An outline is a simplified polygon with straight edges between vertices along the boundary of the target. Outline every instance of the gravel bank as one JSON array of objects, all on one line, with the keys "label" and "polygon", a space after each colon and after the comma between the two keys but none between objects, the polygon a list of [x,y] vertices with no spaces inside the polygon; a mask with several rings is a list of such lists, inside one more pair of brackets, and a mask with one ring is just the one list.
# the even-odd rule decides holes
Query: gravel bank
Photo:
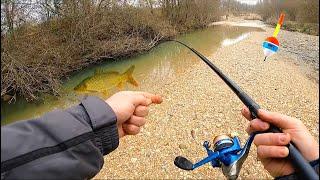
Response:
[{"label": "gravel bank", "polygon": [[[144,87],[142,90],[163,94],[164,101],[161,105],[152,107],[148,118],[148,122],[140,134],[134,137],[131,136],[121,139],[119,148],[105,158],[105,164],[102,170],[94,179],[113,179],[117,178],[130,179],[182,179],[186,178],[199,179],[224,179],[222,172],[218,169],[214,169],[207,165],[193,171],[184,171],[174,167],[173,160],[178,155],[183,155],[195,161],[203,158],[206,154],[202,146],[204,140],[212,140],[214,136],[224,133],[237,133],[241,139],[243,143],[248,136],[245,132],[247,122],[241,115],[242,104],[227,86],[201,61],[195,61],[193,68],[185,69],[178,79],[167,79],[161,87]],[[237,83],[265,109],[280,112],[301,119],[306,125],[314,136],[319,140],[319,131],[318,127],[319,119],[319,84],[310,78],[301,67],[305,61],[300,57],[312,56],[318,53],[318,48],[312,49],[304,48],[300,52],[300,47],[291,46],[292,41],[310,43],[302,38],[309,39],[307,35],[292,33],[285,31],[280,32],[279,40],[286,46],[280,53],[274,55],[264,62],[261,44],[266,37],[272,35],[273,28],[266,28],[266,32],[254,32],[246,39],[236,44],[219,49],[209,58],[224,72]],[[264,169],[256,157],[256,148],[253,146],[240,174],[239,179],[272,179]],[[289,50],[303,54],[304,56],[295,55],[295,53],[288,52]],[[305,54],[304,49],[311,53]],[[192,135],[192,129],[194,133],[194,139]],[[311,37],[312,41],[316,38]]]},{"label": "gravel bank", "polygon": [[279,53],[283,56],[287,56],[291,58],[296,65],[300,66],[300,68],[310,79],[315,80],[318,84],[319,82],[319,36],[314,36],[296,32],[283,31],[284,33],[280,32],[279,36],[281,49]]}]

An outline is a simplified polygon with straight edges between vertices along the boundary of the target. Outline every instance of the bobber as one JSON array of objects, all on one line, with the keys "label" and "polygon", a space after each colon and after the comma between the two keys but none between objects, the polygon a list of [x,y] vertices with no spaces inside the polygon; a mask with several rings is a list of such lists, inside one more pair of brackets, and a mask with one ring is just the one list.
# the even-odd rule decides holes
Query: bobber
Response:
[{"label": "bobber", "polygon": [[282,23],[283,25],[284,17],[284,13],[281,13],[281,14],[278,21],[277,25],[273,34],[273,36],[269,37],[266,38],[262,45],[264,54],[265,56],[264,60],[265,62],[266,58],[276,53],[279,49],[279,42],[277,38],[277,36],[280,30]]}]

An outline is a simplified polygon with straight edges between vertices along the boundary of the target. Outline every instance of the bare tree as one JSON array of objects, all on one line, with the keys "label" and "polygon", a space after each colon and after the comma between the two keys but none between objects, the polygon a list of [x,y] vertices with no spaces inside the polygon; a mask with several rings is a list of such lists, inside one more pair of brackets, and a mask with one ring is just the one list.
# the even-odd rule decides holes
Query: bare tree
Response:
[{"label": "bare tree", "polygon": [[11,0],[3,0],[5,1],[1,1],[1,8],[3,12],[4,10],[4,21],[3,25],[6,27],[8,32],[12,32],[14,28],[14,22],[16,15],[16,7],[17,5],[15,1]]}]

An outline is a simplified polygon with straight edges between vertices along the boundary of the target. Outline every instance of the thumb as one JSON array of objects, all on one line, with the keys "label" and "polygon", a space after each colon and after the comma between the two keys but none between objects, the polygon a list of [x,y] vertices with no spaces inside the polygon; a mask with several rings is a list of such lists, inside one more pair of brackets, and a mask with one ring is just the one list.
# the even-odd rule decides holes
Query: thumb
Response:
[{"label": "thumb", "polygon": [[160,95],[156,95],[151,93],[145,92],[136,92],[141,95],[142,95],[146,98],[150,99],[151,101],[152,102],[147,105],[150,105],[152,103],[159,104],[163,102],[161,101],[163,101],[161,96]]},{"label": "thumb", "polygon": [[161,96],[159,95],[155,95],[151,96],[151,99],[152,103],[159,104],[163,102],[161,101],[163,101]]},{"label": "thumb", "polygon": [[152,102],[152,100],[140,94],[137,94],[133,96],[133,98],[132,103],[133,103],[135,107],[140,106],[138,105],[146,106],[150,105]]}]

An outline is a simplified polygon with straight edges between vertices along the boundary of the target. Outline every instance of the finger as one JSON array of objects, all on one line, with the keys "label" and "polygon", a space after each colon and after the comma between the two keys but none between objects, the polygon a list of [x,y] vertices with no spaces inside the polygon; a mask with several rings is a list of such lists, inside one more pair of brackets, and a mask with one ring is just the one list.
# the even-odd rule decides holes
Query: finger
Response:
[{"label": "finger", "polygon": [[123,124],[123,128],[126,134],[131,135],[135,135],[139,133],[140,131],[140,127],[137,126],[132,124]]},{"label": "finger", "polygon": [[151,99],[147,98],[141,94],[134,94],[133,103],[135,106],[136,107],[140,105],[145,106],[147,106],[151,104],[152,103]]},{"label": "finger", "polygon": [[283,146],[289,144],[289,143],[291,139],[289,134],[285,133],[263,133],[265,134],[260,134],[256,135],[254,139],[254,143],[258,146],[262,145],[275,146]]},{"label": "finger", "polygon": [[268,122],[278,127],[283,129],[287,129],[296,127],[297,123],[299,123],[299,120],[296,119],[279,113],[274,112],[270,112],[265,110],[260,109],[258,112],[259,118],[266,122]]},{"label": "finger", "polygon": [[152,103],[159,104],[163,101],[161,96],[160,95],[156,95],[151,93],[145,92],[137,92],[137,93],[142,95],[151,100]]},{"label": "finger", "polygon": [[149,112],[149,108],[146,106],[141,106],[141,105],[137,107],[134,112],[134,115],[142,117],[147,116]]},{"label": "finger", "polygon": [[163,100],[161,96],[159,95],[153,95],[155,96],[151,97],[152,102],[156,104],[158,104],[162,103]]},{"label": "finger", "polygon": [[139,127],[143,126],[146,122],[146,119],[145,118],[133,115],[132,115],[130,119],[127,121],[126,120],[126,124],[132,124]]},{"label": "finger", "polygon": [[253,132],[260,131],[264,131],[268,129],[269,129],[270,126],[269,123],[267,123],[259,119],[255,119],[251,121],[250,120],[249,125],[246,130],[248,134],[251,134]]},{"label": "finger", "polygon": [[289,152],[288,148],[285,146],[266,146],[262,145],[257,147],[257,153],[258,157],[262,159],[265,158],[284,158],[288,156]]},{"label": "finger", "polygon": [[241,111],[242,115],[248,120],[250,120],[248,121],[252,120],[250,111],[249,110],[246,106],[243,106],[242,110]]}]

